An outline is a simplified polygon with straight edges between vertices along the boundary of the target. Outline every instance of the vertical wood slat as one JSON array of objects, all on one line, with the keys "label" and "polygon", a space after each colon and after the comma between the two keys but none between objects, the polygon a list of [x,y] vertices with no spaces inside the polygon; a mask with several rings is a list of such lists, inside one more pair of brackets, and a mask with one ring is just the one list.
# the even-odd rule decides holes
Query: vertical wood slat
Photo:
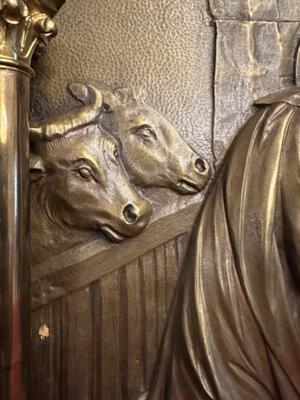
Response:
[{"label": "vertical wood slat", "polygon": [[[39,400],[42,398],[46,400],[60,400],[60,380],[61,354],[60,350],[61,346],[61,301],[59,300],[46,307],[39,309],[32,313],[32,330],[31,339],[32,337],[31,356],[32,371],[31,378],[31,396],[32,400]],[[49,337],[40,337],[40,327],[49,328]]]},{"label": "vertical wood slat", "polygon": [[44,394],[43,399],[47,400],[51,399],[52,386],[51,373],[51,366],[50,357],[51,359],[50,341],[50,337],[41,338],[39,331],[42,326],[49,327],[49,333],[52,329],[51,322],[51,304],[50,306],[39,309],[32,314],[31,321],[32,319],[31,327],[32,331],[31,335],[32,345],[31,351],[32,369],[32,392],[34,400],[41,398],[42,394]]},{"label": "vertical wood slat", "polygon": [[165,249],[164,245],[155,249],[155,255],[156,261],[155,265],[156,281],[156,302],[157,324],[157,345],[160,343],[165,325],[165,321],[167,313],[166,288],[167,283],[166,276],[166,258]]},{"label": "vertical wood slat", "polygon": [[[32,354],[34,374],[32,400],[44,399],[49,400],[96,400],[100,399],[129,400],[137,398],[149,386],[159,344],[162,337],[169,306],[180,270],[183,266],[189,235],[183,235],[157,248],[133,262],[87,287],[37,310],[33,313]],[[44,323],[50,328],[50,337],[41,341],[37,334],[40,327]]]},{"label": "vertical wood slat", "polygon": [[157,343],[157,310],[156,275],[153,273],[155,262],[154,252],[150,252],[141,258],[141,285],[143,296],[143,354],[144,378],[147,383],[150,381],[153,367],[154,366]]},{"label": "vertical wood slat", "polygon": [[92,370],[92,392],[91,399],[101,399],[102,397],[102,337],[102,329],[103,309],[102,298],[101,285],[100,280],[91,285],[92,300],[93,310],[93,333],[92,331],[93,339]]},{"label": "vertical wood slat", "polygon": [[177,249],[176,240],[173,240],[165,244],[165,253],[166,263],[165,267],[166,271],[166,295],[167,309],[169,309],[171,304],[177,280],[178,272],[178,268]]},{"label": "vertical wood slat", "polygon": [[121,399],[121,388],[120,365],[119,331],[120,321],[119,288],[119,271],[104,277],[101,281],[102,305],[103,314],[102,315],[102,379],[102,399],[108,399],[117,400]]},{"label": "vertical wood slat", "polygon": [[142,364],[143,363],[142,356],[142,310],[141,299],[143,295],[140,287],[141,283],[140,278],[140,266],[138,261],[127,265],[126,270],[127,307],[127,314],[128,318],[127,329],[128,356],[127,371],[128,383],[127,381],[128,389],[128,399],[134,399],[138,398],[145,388]]},{"label": "vertical wood slat", "polygon": [[181,270],[184,268],[184,264],[186,260],[186,254],[188,249],[189,241],[189,235],[180,235],[176,240],[177,249],[178,259],[178,269],[179,269],[178,273],[180,274]]},{"label": "vertical wood slat", "polygon": [[128,267],[126,266],[119,272],[119,302],[120,306],[119,339],[119,355],[120,361],[118,367],[120,372],[121,388],[120,398],[123,400],[128,399],[129,386],[128,379],[129,373],[128,369],[129,349],[129,344],[130,326],[129,328],[130,319],[128,313],[128,294],[127,281]]},{"label": "vertical wood slat", "polygon": [[92,330],[93,320],[92,322],[91,296],[90,287],[81,290],[63,299],[62,316],[63,329],[62,358],[62,399],[67,400],[86,400],[90,399],[92,373],[91,369],[92,365],[91,361],[93,352],[92,343]]},{"label": "vertical wood slat", "polygon": [[51,364],[51,395],[50,399],[55,400],[61,400],[60,392],[61,394],[61,361],[62,353],[61,355],[62,322],[62,313],[61,300],[53,302],[51,306],[51,312],[50,335],[50,348],[51,358],[50,356]]}]

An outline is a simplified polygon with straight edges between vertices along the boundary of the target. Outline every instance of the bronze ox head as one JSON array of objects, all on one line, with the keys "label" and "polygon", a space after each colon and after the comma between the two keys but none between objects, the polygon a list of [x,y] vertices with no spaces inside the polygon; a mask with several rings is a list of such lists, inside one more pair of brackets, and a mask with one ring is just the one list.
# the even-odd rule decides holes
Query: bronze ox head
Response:
[{"label": "bronze ox head", "polygon": [[[208,182],[211,173],[209,165],[205,159],[201,157],[185,142],[176,129],[168,120],[144,102],[141,91],[129,89],[118,89],[113,92],[102,90],[104,106],[100,124],[105,131],[115,136],[120,143],[121,157],[134,184],[144,187],[166,187],[182,194],[194,194],[202,190]],[[77,84],[72,84],[69,89],[75,97],[85,103],[89,102],[89,93],[80,91]]]},{"label": "bronze ox head", "polygon": [[92,122],[99,114],[102,98],[101,94],[92,85],[81,88],[89,92],[91,101],[86,106],[62,116],[39,125],[34,126],[31,132],[31,138],[34,142],[31,157],[31,176],[33,196],[47,214],[47,218],[53,222],[85,230],[102,231],[111,239],[118,240],[138,234],[148,224],[151,213],[151,208],[149,203],[141,197],[131,184],[120,161],[116,141],[112,138],[100,133],[97,125]]}]

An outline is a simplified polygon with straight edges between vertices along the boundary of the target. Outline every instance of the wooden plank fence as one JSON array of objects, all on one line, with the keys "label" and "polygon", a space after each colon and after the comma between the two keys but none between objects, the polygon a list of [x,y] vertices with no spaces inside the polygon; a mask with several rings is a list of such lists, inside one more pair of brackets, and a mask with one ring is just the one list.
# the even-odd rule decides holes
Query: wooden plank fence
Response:
[{"label": "wooden plank fence", "polygon": [[163,333],[166,318],[171,302],[178,276],[183,263],[190,233],[198,211],[198,206],[194,205],[155,222],[139,236],[122,244],[97,252],[97,241],[78,251],[64,254],[54,260],[50,260],[33,269],[32,293],[32,400],[116,400],[137,399],[149,385],[158,347]]}]

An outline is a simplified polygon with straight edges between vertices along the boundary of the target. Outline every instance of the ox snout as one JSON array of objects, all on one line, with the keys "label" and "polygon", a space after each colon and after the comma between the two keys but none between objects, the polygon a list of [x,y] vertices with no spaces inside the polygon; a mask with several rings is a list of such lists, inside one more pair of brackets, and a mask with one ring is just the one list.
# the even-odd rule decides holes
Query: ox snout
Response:
[{"label": "ox snout", "polygon": [[177,190],[182,194],[195,194],[199,192],[204,189],[208,182],[210,178],[211,174],[211,169],[209,164],[204,158],[196,157],[191,160],[191,164],[188,171],[182,179],[180,179],[177,185]]},{"label": "ox snout", "polygon": [[146,201],[142,201],[137,204],[133,203],[128,203],[123,209],[122,213],[122,217],[127,227],[126,231],[128,236],[132,236],[140,232],[146,227],[149,222],[152,213],[152,209],[150,203]]},{"label": "ox snout", "polygon": [[193,162],[193,166],[197,173],[201,175],[205,175],[210,172],[210,167],[207,161],[203,158],[198,158]]},{"label": "ox snout", "polygon": [[110,239],[116,242],[119,242],[125,239],[136,235],[142,231],[147,225],[149,223],[152,212],[152,208],[149,202],[145,200],[140,201],[127,203],[120,211],[120,214],[112,220],[106,223],[101,225],[101,229],[104,234]]}]

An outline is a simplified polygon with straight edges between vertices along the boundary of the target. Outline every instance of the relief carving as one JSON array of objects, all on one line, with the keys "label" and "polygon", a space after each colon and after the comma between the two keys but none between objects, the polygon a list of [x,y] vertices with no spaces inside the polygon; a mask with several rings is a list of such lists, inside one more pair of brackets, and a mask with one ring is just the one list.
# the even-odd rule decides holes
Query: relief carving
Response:
[{"label": "relief carving", "polygon": [[196,229],[191,239],[187,258],[184,264],[184,273],[180,282],[157,363],[154,382],[147,399],[159,400],[234,399],[238,400],[269,399],[298,399],[300,394],[299,371],[300,367],[299,318],[299,218],[297,185],[299,181],[299,148],[300,98],[298,88],[268,96],[256,102],[260,109],[245,125],[234,140],[225,157],[214,184],[196,224]]},{"label": "relief carving", "polygon": [[210,177],[210,168],[206,160],[198,155],[182,138],[174,127],[161,115],[145,103],[141,91],[130,89],[121,89],[110,91],[97,88],[91,84],[71,84],[69,88],[74,97],[84,103],[81,107],[73,109],[59,116],[52,117],[45,121],[32,123],[30,130],[31,148],[31,237],[32,245],[31,260],[34,265],[75,245],[93,238],[94,232],[103,232],[110,240],[119,241],[138,234],[148,225],[151,215],[151,204],[142,197],[132,183],[139,187],[163,187],[172,189],[181,194],[196,194],[205,187]]},{"label": "relief carving", "polygon": [[102,105],[102,93],[91,86],[86,86],[82,89],[89,91],[91,96],[90,103],[79,109],[34,126],[31,130],[31,137],[34,142],[32,146],[30,176],[31,174],[31,218],[32,262],[38,262],[80,242],[89,238],[91,231],[103,231],[110,239],[118,241],[137,234],[148,224],[151,214],[151,205],[140,196],[129,180],[119,159],[119,154],[116,142],[113,138],[102,134],[94,120],[100,114]]},{"label": "relief carving", "polygon": [[[132,89],[125,88],[112,91],[102,90],[104,106],[104,111],[100,117],[100,123],[102,130],[115,137],[119,141],[121,158],[134,184],[141,187],[162,187],[169,188],[181,194],[194,194],[202,190],[208,182],[211,173],[209,165],[205,159],[201,157],[186,143],[172,124],[159,113],[150,107],[144,100],[145,94],[140,89]],[[88,91],[80,92],[77,85],[70,85],[71,92],[80,100],[84,102],[89,101]]]},{"label": "relief carving", "polygon": [[[68,88],[77,107],[41,121],[28,122],[29,79],[33,74],[30,64],[35,48],[48,42],[58,32],[52,19],[65,0],[0,0],[0,96],[2,105],[0,123],[0,263],[1,267],[0,292],[0,398],[19,400],[42,398],[131,400],[239,400],[300,399],[299,239],[299,158],[300,90],[293,85],[300,81],[299,9],[294,0],[259,2],[219,0],[129,1],[110,0],[105,7],[98,0],[72,1],[81,12],[77,19],[66,13],[65,22],[70,21],[71,42],[82,41],[73,70],[60,58],[69,55],[68,50],[56,54],[61,74],[53,86],[49,78],[53,71],[49,62],[43,85],[50,94],[41,102],[41,91],[37,97],[37,114],[59,108],[64,75],[85,82],[93,82],[99,77],[108,80],[113,88],[97,83],[72,83]],[[183,139],[199,147],[218,168],[205,197],[195,196],[208,186],[212,173],[209,163]],[[30,168],[31,230],[27,233],[28,177],[29,135],[30,139]],[[148,105],[142,89],[130,88],[136,82],[157,91]],[[78,23],[96,16],[91,42],[85,25],[82,30]],[[28,388],[28,343],[31,338],[32,394]],[[167,206],[168,215],[155,213],[165,202],[166,192],[174,203]],[[29,290],[31,279],[32,332],[29,338]],[[231,142],[236,129],[256,107],[256,111]],[[27,261],[27,247],[29,236],[31,240],[31,277]],[[255,99],[283,88],[289,90],[264,97],[253,104]]]},{"label": "relief carving", "polygon": [[41,46],[48,43],[50,39],[54,37],[57,33],[56,25],[51,17],[64,2],[63,0],[52,1],[51,12],[49,15],[49,1],[29,1],[25,2],[22,0],[1,0],[0,5],[0,10],[2,21],[0,25],[0,44],[1,64],[9,66],[13,68],[20,68],[29,73],[32,72],[30,65],[33,54],[37,46]]}]

